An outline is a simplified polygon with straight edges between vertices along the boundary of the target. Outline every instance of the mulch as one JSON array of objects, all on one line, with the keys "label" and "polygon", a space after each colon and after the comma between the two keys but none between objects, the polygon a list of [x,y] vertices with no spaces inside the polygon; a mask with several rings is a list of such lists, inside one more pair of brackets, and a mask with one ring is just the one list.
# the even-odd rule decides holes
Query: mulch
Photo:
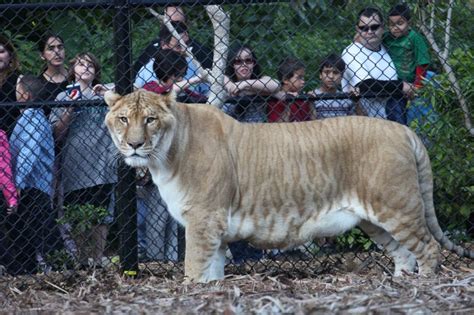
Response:
[{"label": "mulch", "polygon": [[404,314],[459,313],[474,314],[474,261],[446,254],[451,259],[445,259],[438,273],[432,277],[422,277],[414,274],[398,278],[392,277],[390,262],[386,257],[378,253],[352,255],[347,253],[319,261],[286,261],[282,262],[265,260],[258,263],[226,267],[226,280],[203,284],[183,284],[182,265],[150,263],[141,266],[142,274],[136,278],[122,277],[115,267],[98,270],[64,272],[45,275],[10,277],[0,277],[0,313],[71,313],[88,314],[92,313],[193,314],[222,313],[227,315],[256,313],[261,314],[360,314],[399,313]]}]

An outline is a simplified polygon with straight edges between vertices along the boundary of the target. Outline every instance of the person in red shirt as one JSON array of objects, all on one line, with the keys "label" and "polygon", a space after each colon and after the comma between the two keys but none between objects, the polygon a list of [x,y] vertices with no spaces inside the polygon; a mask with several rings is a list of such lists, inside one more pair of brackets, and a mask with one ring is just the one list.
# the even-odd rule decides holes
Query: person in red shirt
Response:
[{"label": "person in red shirt", "polygon": [[277,74],[281,84],[281,90],[276,94],[274,99],[269,101],[268,106],[268,122],[287,122],[306,121],[315,119],[315,114],[311,103],[305,100],[301,100],[297,99],[292,101],[287,101],[287,97],[295,97],[299,95],[305,86],[305,65],[298,59],[291,57],[287,57],[280,63]]}]

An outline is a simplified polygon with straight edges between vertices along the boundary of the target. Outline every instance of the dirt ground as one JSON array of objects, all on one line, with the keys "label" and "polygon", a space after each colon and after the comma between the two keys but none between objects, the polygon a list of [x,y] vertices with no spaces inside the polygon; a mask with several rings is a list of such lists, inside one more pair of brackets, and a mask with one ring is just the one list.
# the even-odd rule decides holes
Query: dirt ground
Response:
[{"label": "dirt ground", "polygon": [[256,313],[261,314],[376,314],[385,313],[418,314],[444,313],[474,314],[474,261],[450,255],[444,261],[438,274],[430,278],[408,275],[401,278],[392,278],[390,262],[379,254],[371,254],[364,257],[347,255],[334,257],[319,262],[309,261],[286,262],[262,261],[257,264],[226,268],[226,280],[207,284],[183,284],[182,266],[155,264],[141,265],[142,275],[134,279],[120,276],[116,268],[104,270],[58,273],[46,275],[15,277],[0,277],[0,313],[15,313],[38,314],[46,313],[77,314],[103,313],[110,314],[195,314],[222,313],[227,315]]}]

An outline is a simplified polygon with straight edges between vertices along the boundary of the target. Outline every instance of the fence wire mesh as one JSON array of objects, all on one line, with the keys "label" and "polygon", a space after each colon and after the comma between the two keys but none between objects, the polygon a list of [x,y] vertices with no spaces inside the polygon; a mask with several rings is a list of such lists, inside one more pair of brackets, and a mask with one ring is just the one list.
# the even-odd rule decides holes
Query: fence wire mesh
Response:
[{"label": "fence wire mesh", "polygon": [[[470,1],[370,1],[367,7],[357,1],[217,1],[229,19],[229,25],[215,30],[209,5],[214,1],[65,1],[54,3],[46,1],[7,1],[0,5],[0,125],[2,205],[0,212],[0,262],[4,274],[19,275],[122,265],[125,271],[134,270],[137,255],[141,270],[160,272],[180,268],[184,255],[184,231],[171,217],[147,169],[130,170],[122,165],[104,123],[107,110],[103,97],[105,90],[130,91],[135,87],[163,94],[174,88],[179,101],[190,103],[214,102],[227,114],[242,122],[294,122],[352,115],[364,115],[392,120],[407,125],[419,134],[429,150],[435,178],[435,203],[440,224],[457,243],[470,243],[474,234],[474,164],[472,115],[474,92],[474,51],[471,29],[474,3]],[[342,260],[367,259],[366,252],[380,251],[361,231],[356,229],[339,237],[321,239],[289,251],[259,250],[244,242],[230,243],[227,262],[237,268],[248,268],[259,271],[266,268],[299,269],[317,265],[319,271]],[[218,42],[224,48],[225,62],[212,62]],[[220,79],[219,70],[223,75],[223,91],[215,91],[211,85]],[[456,255],[445,255],[446,260],[456,264]]]}]

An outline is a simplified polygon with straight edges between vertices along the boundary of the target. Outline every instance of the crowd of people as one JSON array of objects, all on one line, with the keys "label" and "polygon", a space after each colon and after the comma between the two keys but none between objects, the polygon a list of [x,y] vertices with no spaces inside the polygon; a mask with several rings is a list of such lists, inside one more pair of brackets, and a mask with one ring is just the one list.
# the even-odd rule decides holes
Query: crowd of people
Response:
[{"label": "crowd of people", "polygon": [[[0,106],[0,183],[4,197],[0,215],[0,263],[12,274],[45,271],[45,259],[52,251],[65,248],[72,256],[82,244],[67,245],[68,226],[60,225],[57,220],[66,207],[73,205],[92,205],[97,208],[112,209],[114,202],[114,185],[117,181],[115,150],[104,123],[106,108],[102,106],[25,108]],[[339,54],[335,52],[322,59],[318,68],[320,85],[311,91],[305,91],[307,69],[303,61],[293,56],[285,57],[278,66],[276,78],[263,74],[258,58],[250,45],[236,43],[230,48],[224,79],[224,87],[227,95],[222,110],[227,114],[244,123],[263,122],[275,123],[304,121],[351,115],[367,115],[407,124],[407,102],[421,86],[430,61],[428,48],[423,37],[411,27],[410,9],[404,3],[393,7],[386,18],[379,9],[371,7],[363,8],[358,14],[353,42]],[[0,35],[0,102],[102,100],[105,90],[113,88],[113,84],[101,84],[101,65],[91,52],[80,52],[66,65],[66,48],[63,40],[58,34],[46,34],[38,43],[39,56],[46,63],[39,75],[20,74],[20,64],[15,48],[6,37]],[[180,102],[205,103],[210,86],[205,75],[198,69],[194,60],[185,54],[185,48],[167,27],[161,26],[158,38],[145,49],[134,65],[135,87],[161,94],[174,90]],[[139,169],[137,175],[138,241],[140,257],[164,260],[177,260],[178,226],[170,217],[146,169]],[[165,11],[182,40],[190,47],[197,62],[205,68],[212,67],[212,51],[189,37],[186,17],[181,7],[168,7]],[[253,248],[245,242],[228,244],[235,262],[263,257],[263,252]],[[95,242],[97,248],[93,258],[99,260],[104,255],[108,220],[102,220]],[[255,101],[255,96],[264,97],[265,103]],[[334,97],[344,92],[354,97]]]}]

